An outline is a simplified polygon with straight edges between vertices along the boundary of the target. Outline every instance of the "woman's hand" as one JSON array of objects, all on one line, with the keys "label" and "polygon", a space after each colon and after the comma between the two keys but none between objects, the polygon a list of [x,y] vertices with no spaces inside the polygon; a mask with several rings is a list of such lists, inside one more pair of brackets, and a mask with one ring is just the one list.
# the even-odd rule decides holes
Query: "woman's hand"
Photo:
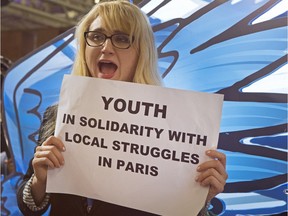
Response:
[{"label": "woman's hand", "polygon": [[34,170],[34,176],[33,181],[31,186],[32,192],[33,198],[34,196],[35,203],[41,203],[45,196],[47,176],[48,167],[53,168],[58,168],[64,165],[64,159],[62,153],[65,149],[64,145],[61,140],[55,137],[55,136],[51,136],[43,142],[42,145],[37,147],[32,161],[32,165]]},{"label": "woman's hand", "polygon": [[212,158],[212,160],[207,161],[201,164],[197,169],[197,171],[201,173],[196,177],[196,181],[200,183],[203,186],[209,186],[209,192],[207,197],[206,202],[208,202],[214,197],[218,194],[222,192],[224,189],[228,175],[226,171],[226,155],[216,150],[208,150],[205,154]]},{"label": "woman's hand", "polygon": [[63,165],[64,165],[64,159],[62,153],[65,149],[64,145],[61,140],[53,136],[50,136],[49,138],[42,143],[42,145],[37,147],[34,156],[32,163],[34,171],[34,175],[37,179],[37,180],[46,184],[47,174],[48,167],[53,168],[58,168]]}]

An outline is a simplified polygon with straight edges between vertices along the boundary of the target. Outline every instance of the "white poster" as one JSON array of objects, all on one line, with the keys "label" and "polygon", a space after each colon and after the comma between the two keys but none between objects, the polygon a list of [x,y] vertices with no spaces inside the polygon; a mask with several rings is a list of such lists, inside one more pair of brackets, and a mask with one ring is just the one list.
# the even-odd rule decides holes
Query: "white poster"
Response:
[{"label": "white poster", "polygon": [[223,99],[223,95],[205,93],[171,89],[162,87],[70,75],[65,75],[62,85],[58,111],[55,135],[64,142],[66,149],[64,153],[65,165],[61,168],[48,171],[47,192],[75,194],[145,211],[167,216],[186,216],[196,215],[203,206],[209,189],[204,187],[195,181],[197,166],[209,159],[205,154],[206,150],[217,147]]}]

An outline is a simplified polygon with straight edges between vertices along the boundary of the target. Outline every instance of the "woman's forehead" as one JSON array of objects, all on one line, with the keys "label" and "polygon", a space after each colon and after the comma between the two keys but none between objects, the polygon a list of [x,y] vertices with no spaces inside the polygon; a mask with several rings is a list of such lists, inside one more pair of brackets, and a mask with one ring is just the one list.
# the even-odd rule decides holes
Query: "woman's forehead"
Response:
[{"label": "woman's forehead", "polygon": [[89,30],[92,31],[97,30],[108,33],[112,33],[121,32],[129,34],[131,30],[130,27],[127,22],[119,20],[115,21],[114,21],[110,19],[108,20],[99,16],[95,18],[89,27]]}]

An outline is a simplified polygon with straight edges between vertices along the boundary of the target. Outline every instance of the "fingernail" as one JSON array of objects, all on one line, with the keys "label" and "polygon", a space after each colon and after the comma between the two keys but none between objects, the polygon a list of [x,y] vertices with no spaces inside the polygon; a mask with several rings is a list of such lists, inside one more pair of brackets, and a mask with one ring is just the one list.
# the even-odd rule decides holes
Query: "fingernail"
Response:
[{"label": "fingernail", "polygon": [[66,151],[66,148],[64,147],[61,149],[64,151]]},{"label": "fingernail", "polygon": [[211,150],[206,151],[207,154],[210,154],[211,152]]},{"label": "fingernail", "polygon": [[199,177],[197,175],[195,178],[196,183],[198,181]]},{"label": "fingernail", "polygon": [[197,169],[198,172],[200,170],[200,166],[198,166]]}]

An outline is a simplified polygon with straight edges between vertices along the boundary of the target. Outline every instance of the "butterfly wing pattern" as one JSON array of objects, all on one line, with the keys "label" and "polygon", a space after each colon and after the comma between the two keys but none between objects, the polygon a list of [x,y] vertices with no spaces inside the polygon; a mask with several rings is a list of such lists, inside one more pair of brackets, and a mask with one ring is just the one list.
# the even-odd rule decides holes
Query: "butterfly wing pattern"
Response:
[{"label": "butterfly wing pattern", "polygon": [[16,196],[16,189],[21,176],[26,173],[29,162],[33,156],[35,147],[37,146],[38,132],[43,115],[46,109],[57,102],[59,97],[62,78],[64,74],[70,73],[75,53],[74,29],[71,29],[23,59],[10,70],[7,75],[4,82],[3,90],[4,118],[8,143],[10,148],[15,166],[15,172],[1,181],[2,190],[1,203],[2,215],[20,215],[17,205]]},{"label": "butterfly wing pattern", "polygon": [[[154,32],[159,55],[159,69],[164,81],[165,86],[175,88],[212,93],[225,94],[218,148],[227,155],[227,170],[229,177],[224,191],[213,199],[210,207],[213,212],[219,215],[275,215],[287,213],[287,106],[288,81],[287,50],[287,0],[161,0],[153,1],[143,0],[139,6],[149,17]],[[29,161],[33,157],[38,131],[43,114],[47,107],[57,103],[63,74],[70,73],[76,49],[74,38],[74,29],[71,29],[15,64],[6,77],[3,88],[3,117],[6,128],[6,134],[17,171],[1,179],[2,192],[1,201],[2,215],[21,215],[17,207],[15,191],[20,178],[26,171]]]}]

